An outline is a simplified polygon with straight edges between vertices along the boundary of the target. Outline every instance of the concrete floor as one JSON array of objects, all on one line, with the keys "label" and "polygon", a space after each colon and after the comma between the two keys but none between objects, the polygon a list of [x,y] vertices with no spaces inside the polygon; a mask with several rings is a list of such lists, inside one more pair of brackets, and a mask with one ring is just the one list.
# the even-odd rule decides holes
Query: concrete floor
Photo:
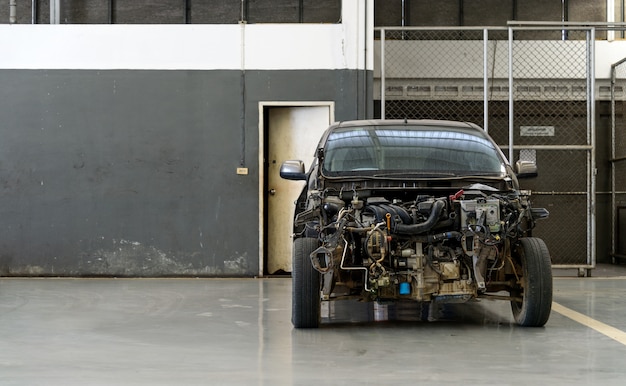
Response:
[{"label": "concrete floor", "polygon": [[513,324],[509,303],[501,301],[484,301],[434,308],[428,318],[408,306],[369,306],[352,302],[336,303],[324,309],[324,326],[316,330],[293,330],[290,323],[291,280],[286,278],[252,279],[0,279],[0,385],[280,385],[441,384],[502,385],[557,384],[580,385],[623,385],[626,381],[626,266],[603,266],[592,272],[593,277],[577,278],[575,272],[555,272],[553,313],[545,328],[522,328]]}]

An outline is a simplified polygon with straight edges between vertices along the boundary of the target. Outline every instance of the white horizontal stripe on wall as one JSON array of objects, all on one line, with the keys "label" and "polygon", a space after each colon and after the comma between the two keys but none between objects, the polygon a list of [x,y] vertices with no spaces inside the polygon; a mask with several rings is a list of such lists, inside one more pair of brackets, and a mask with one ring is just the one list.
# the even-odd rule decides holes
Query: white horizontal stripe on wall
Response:
[{"label": "white horizontal stripe on wall", "polygon": [[340,24],[267,24],[245,25],[16,25],[0,24],[0,69],[145,69],[190,70],[235,69],[281,69],[355,69],[357,65],[357,53],[351,53],[351,47],[345,47],[344,27]]}]

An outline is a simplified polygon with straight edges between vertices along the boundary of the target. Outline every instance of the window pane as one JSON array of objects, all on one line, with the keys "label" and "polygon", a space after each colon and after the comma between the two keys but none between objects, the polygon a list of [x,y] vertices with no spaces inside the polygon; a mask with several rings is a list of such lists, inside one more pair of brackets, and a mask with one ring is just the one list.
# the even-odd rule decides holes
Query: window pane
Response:
[{"label": "window pane", "polygon": [[327,172],[382,171],[413,171],[422,173],[441,172],[458,174],[485,173],[500,173],[502,169],[502,162],[497,151],[490,141],[469,131],[425,128],[404,126],[379,128],[374,127],[362,128],[347,128],[333,132],[328,138],[325,149],[324,168]]}]

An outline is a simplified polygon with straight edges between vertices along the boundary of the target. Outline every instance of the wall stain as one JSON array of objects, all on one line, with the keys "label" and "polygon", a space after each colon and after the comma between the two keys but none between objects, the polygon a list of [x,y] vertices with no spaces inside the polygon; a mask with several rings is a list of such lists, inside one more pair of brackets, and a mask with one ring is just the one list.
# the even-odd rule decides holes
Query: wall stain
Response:
[{"label": "wall stain", "polygon": [[[249,264],[247,254],[230,256],[228,260],[221,262],[213,257],[213,265],[193,265],[187,255],[182,260],[176,256],[149,245],[144,245],[139,242],[122,239],[113,240],[113,247],[109,249],[102,248],[82,257],[79,272],[93,276],[145,277],[174,276],[239,276],[247,274]],[[202,256],[198,252],[191,261],[203,261]],[[41,274],[44,272],[30,272],[34,274]]]}]

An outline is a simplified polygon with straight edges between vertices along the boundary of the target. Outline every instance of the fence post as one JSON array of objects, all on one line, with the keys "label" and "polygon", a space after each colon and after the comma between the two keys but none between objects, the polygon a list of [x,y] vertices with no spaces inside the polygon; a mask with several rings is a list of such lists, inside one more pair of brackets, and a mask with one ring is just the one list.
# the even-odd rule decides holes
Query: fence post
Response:
[{"label": "fence post", "polygon": [[386,76],[385,71],[385,30],[384,28],[380,30],[380,73],[381,95],[381,119],[385,119],[385,80]]},{"label": "fence post", "polygon": [[595,269],[596,263],[596,182],[596,176],[597,174],[595,154],[596,150],[596,144],[595,89],[595,27],[591,27],[589,35],[589,72],[588,76],[589,90],[588,96],[590,109],[588,113],[589,126],[591,151],[590,156],[591,175],[589,176],[590,184],[589,190],[590,216],[590,228],[588,234],[589,244],[589,250],[590,254],[588,264]]},{"label": "fence post", "polygon": [[513,77],[513,31],[512,27],[508,27],[508,70],[509,102],[509,163],[514,164],[513,155],[514,157],[513,145],[514,147],[514,108]]},{"label": "fence post", "polygon": [[485,28],[483,31],[483,38],[484,42],[483,47],[483,53],[484,57],[483,62],[483,115],[484,129],[487,133],[489,130],[489,123],[488,116],[489,118],[488,99],[488,62],[488,30]]},{"label": "fence post", "polygon": [[611,184],[611,246],[610,253],[614,261],[617,250],[616,245],[617,238],[616,229],[617,216],[616,203],[615,165],[616,151],[616,113],[615,94],[616,72],[616,64],[611,64],[610,83],[611,113],[611,152],[610,156],[611,164],[610,172]]}]

